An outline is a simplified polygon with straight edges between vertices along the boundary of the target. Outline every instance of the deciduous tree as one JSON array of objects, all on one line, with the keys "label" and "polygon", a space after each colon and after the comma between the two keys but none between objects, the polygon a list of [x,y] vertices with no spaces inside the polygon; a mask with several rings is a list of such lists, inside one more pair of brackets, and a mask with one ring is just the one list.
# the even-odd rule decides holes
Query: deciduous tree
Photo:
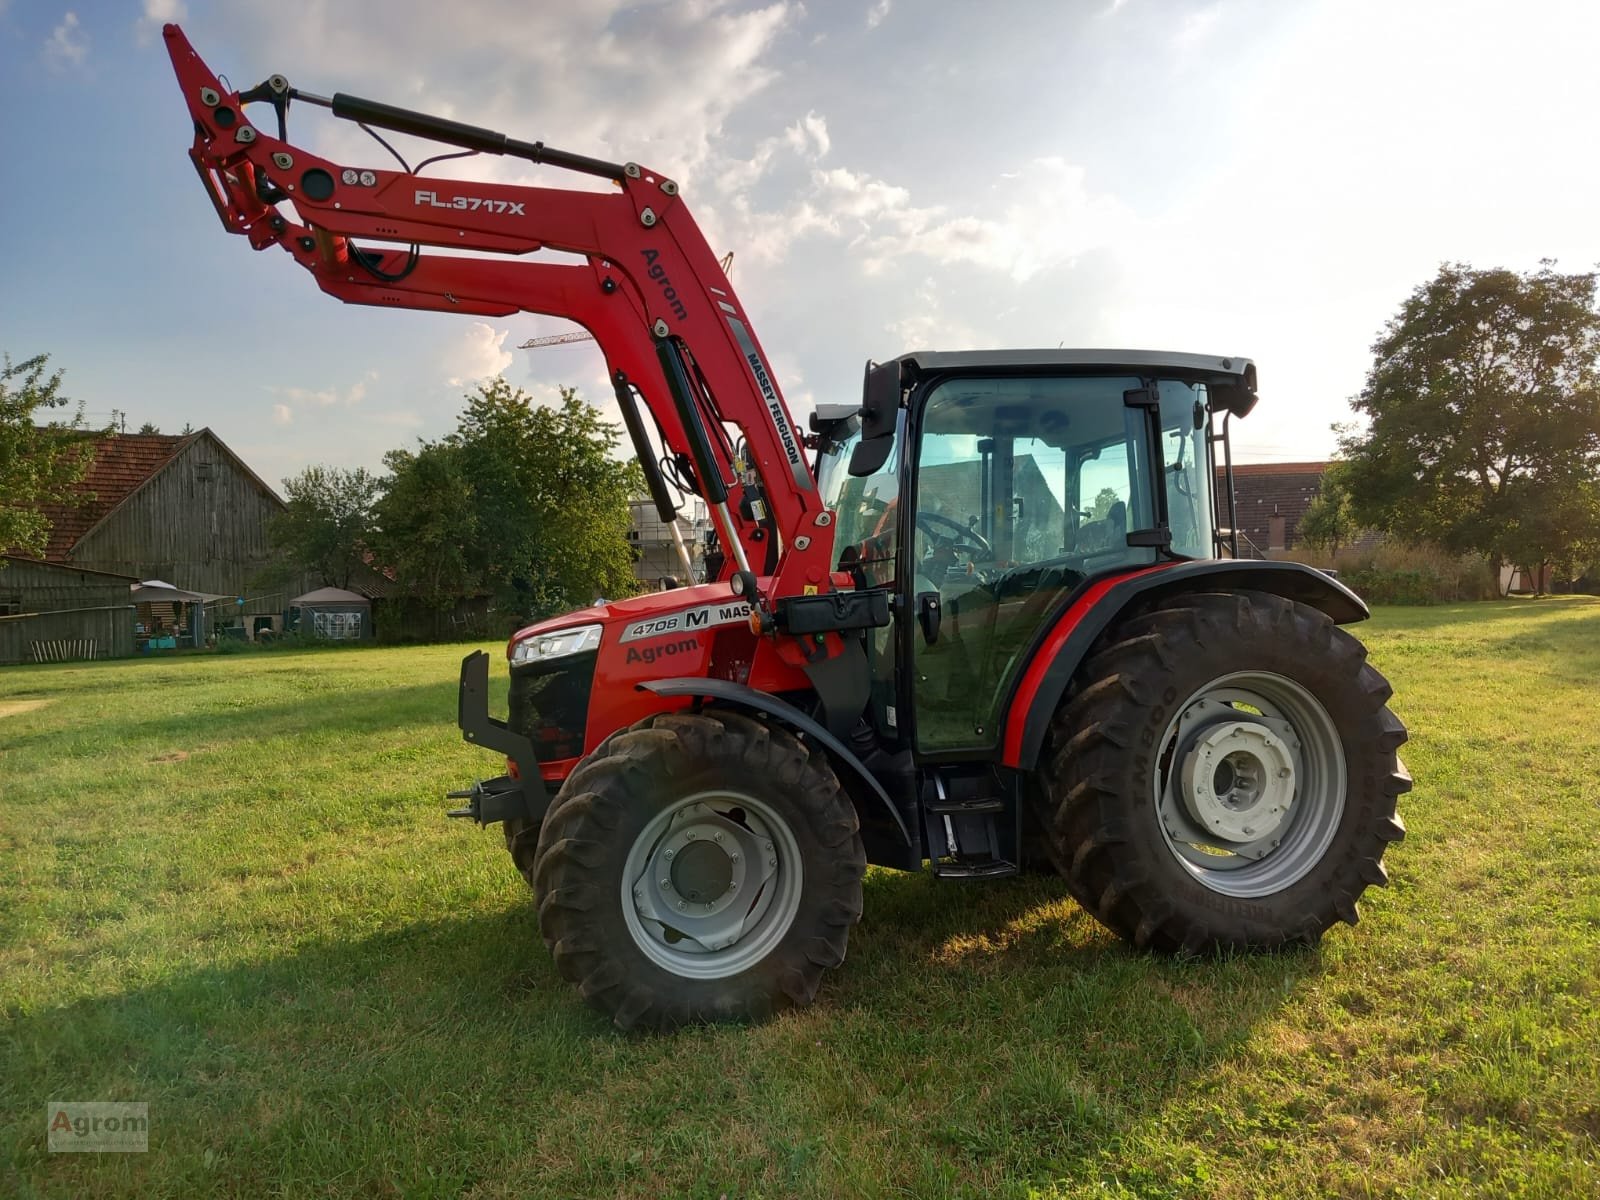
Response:
[{"label": "deciduous tree", "polygon": [[1300,540],[1318,552],[1332,556],[1354,539],[1359,531],[1346,478],[1347,469],[1343,463],[1333,463],[1323,473],[1318,493],[1298,523],[1297,532]]},{"label": "deciduous tree", "polygon": [[87,439],[74,433],[82,430],[81,418],[40,420],[51,410],[65,407],[70,401],[60,393],[62,371],[47,373],[48,356],[41,354],[15,364],[7,354],[0,361],[0,551],[11,550],[26,556],[42,557],[49,539],[50,523],[38,506],[84,499],[74,495],[73,486],[83,478],[92,456],[92,447]]},{"label": "deciduous tree", "polygon": [[287,510],[273,519],[268,530],[271,543],[291,568],[317,576],[323,585],[347,589],[368,556],[373,523],[373,507],[379,492],[379,480],[365,469],[348,470],[314,464],[284,482]]},{"label": "deciduous tree", "polygon": [[469,395],[455,432],[439,442],[421,444],[416,451],[393,452],[386,461],[392,473],[378,510],[384,559],[418,596],[438,605],[482,587],[493,594],[498,609],[520,616],[538,617],[589,604],[598,596],[616,597],[636,590],[627,536],[630,520],[628,499],[643,487],[636,465],[612,457],[620,433],[570,389],[562,388],[560,404],[537,407],[526,394],[497,377]]},{"label": "deciduous tree", "polygon": [[385,568],[390,570],[409,598],[436,612],[447,609],[460,597],[479,594],[483,586],[479,524],[480,510],[462,463],[463,454],[457,447],[431,442],[414,451],[392,450],[383,460],[390,473],[376,508],[376,551]]},{"label": "deciduous tree", "polygon": [[1600,500],[1600,316],[1595,312],[1596,273],[1563,274],[1547,261],[1538,271],[1480,270],[1449,263],[1407,299],[1374,346],[1374,363],[1354,407],[1368,419],[1364,428],[1345,431],[1343,443],[1355,516],[1365,525],[1530,567],[1562,562],[1594,537]]}]

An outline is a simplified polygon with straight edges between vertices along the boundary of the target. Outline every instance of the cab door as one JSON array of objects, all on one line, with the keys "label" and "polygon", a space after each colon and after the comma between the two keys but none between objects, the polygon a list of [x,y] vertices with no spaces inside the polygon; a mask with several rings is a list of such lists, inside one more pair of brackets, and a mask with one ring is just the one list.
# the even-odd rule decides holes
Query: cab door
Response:
[{"label": "cab door", "polygon": [[903,611],[917,616],[901,630],[918,756],[978,757],[997,748],[1002,707],[1032,642],[1068,595],[1094,574],[1155,561],[1154,547],[1127,545],[1127,532],[1147,528],[1156,520],[1148,418],[1123,400],[1142,386],[1140,378],[1123,375],[953,375],[926,382],[911,399],[899,571]]}]

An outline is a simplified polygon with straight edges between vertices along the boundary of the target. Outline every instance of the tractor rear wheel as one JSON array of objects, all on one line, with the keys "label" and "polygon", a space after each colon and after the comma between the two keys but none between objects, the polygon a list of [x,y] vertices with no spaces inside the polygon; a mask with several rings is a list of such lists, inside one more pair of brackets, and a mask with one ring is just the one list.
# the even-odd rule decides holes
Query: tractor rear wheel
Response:
[{"label": "tractor rear wheel", "polygon": [[550,807],[538,836],[533,874],[541,931],[562,976],[620,1028],[668,1029],[690,1023],[761,1019],[780,1009],[807,1005],[814,998],[823,970],[843,962],[849,927],[860,918],[865,857],[855,812],[826,758],[789,733],[733,712],[659,714],[611,738],[573,772]]},{"label": "tractor rear wheel", "polygon": [[1386,704],[1392,689],[1367,661],[1364,647],[1315,609],[1269,594],[1188,594],[1122,624],[1086,665],[1079,689],[1054,720],[1034,794],[1056,860],[1075,898],[1106,926],[1141,948],[1186,952],[1315,943],[1334,921],[1357,922],[1357,900],[1368,885],[1388,882],[1381,860],[1387,845],[1404,836],[1395,801],[1412,783],[1396,753],[1407,735]]}]

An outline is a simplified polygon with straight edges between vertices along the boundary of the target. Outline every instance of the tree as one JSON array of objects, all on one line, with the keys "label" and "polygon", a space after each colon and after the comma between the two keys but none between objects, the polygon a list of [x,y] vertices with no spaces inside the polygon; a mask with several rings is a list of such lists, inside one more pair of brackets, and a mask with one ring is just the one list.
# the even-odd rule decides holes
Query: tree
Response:
[{"label": "tree", "polygon": [[416,451],[392,450],[383,460],[390,473],[374,512],[377,528],[375,548],[381,562],[393,572],[412,598],[434,611],[446,610],[460,597],[481,591],[484,577],[474,549],[480,545],[478,507],[458,448],[440,443],[424,444]]},{"label": "tree", "polygon": [[1104,520],[1109,514],[1112,508],[1120,499],[1119,494],[1113,489],[1109,487],[1104,487],[1096,494],[1088,519],[1095,521]]},{"label": "tree", "polygon": [[0,367],[0,551],[14,550],[31,557],[42,557],[49,539],[50,523],[40,509],[40,505],[78,502],[86,497],[74,496],[73,486],[82,479],[93,456],[93,444],[72,432],[81,430],[81,416],[38,424],[41,411],[65,406],[69,400],[60,394],[61,370],[46,375],[48,356],[40,354],[17,364],[6,354]]},{"label": "tree", "polygon": [[147,421],[139,428],[138,433],[142,435],[159,435],[161,431],[155,423]]},{"label": "tree", "polygon": [[1317,552],[1333,557],[1341,547],[1351,542],[1359,531],[1346,478],[1347,468],[1342,463],[1333,463],[1324,472],[1317,494],[1298,523],[1297,530],[1300,540]]},{"label": "tree", "polygon": [[354,573],[366,562],[373,521],[373,507],[379,492],[379,480],[362,468],[351,470],[315,465],[284,481],[286,510],[271,520],[268,530],[269,539],[288,567],[317,576],[323,585],[348,588]]},{"label": "tree", "polygon": [[416,451],[396,451],[386,458],[391,474],[377,512],[383,558],[420,598],[441,607],[465,592],[483,589],[493,594],[498,607],[523,616],[542,616],[589,604],[598,596],[628,595],[636,588],[627,536],[630,522],[629,498],[643,488],[637,466],[612,458],[620,433],[566,387],[557,406],[539,407],[498,377],[469,394],[455,432],[439,442],[422,443]]},{"label": "tree", "polygon": [[1374,363],[1354,407],[1369,420],[1364,430],[1346,430],[1341,438],[1354,514],[1363,525],[1529,567],[1561,562],[1596,537],[1596,513],[1600,511],[1600,317],[1595,310],[1596,274],[1561,274],[1549,262],[1527,274],[1448,264],[1406,300],[1374,346]]}]

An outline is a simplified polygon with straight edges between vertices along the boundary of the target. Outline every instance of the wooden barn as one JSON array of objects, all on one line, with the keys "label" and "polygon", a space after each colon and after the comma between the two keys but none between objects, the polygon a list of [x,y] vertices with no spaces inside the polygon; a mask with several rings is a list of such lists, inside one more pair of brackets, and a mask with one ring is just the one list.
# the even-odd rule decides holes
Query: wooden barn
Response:
[{"label": "wooden barn", "polygon": [[137,581],[127,576],[7,555],[0,557],[0,665],[33,662],[81,660],[128,656],[134,653],[135,621],[131,587]]},{"label": "wooden barn", "polygon": [[187,435],[114,434],[94,439],[94,456],[78,491],[92,498],[77,506],[44,506],[53,528],[45,557],[48,561],[148,580],[161,579],[190,592],[246,599],[232,616],[284,612],[287,599],[305,588],[293,585],[287,593],[256,594],[251,584],[272,556],[267,535],[268,520],[284,510],[283,500],[208,428]]}]

